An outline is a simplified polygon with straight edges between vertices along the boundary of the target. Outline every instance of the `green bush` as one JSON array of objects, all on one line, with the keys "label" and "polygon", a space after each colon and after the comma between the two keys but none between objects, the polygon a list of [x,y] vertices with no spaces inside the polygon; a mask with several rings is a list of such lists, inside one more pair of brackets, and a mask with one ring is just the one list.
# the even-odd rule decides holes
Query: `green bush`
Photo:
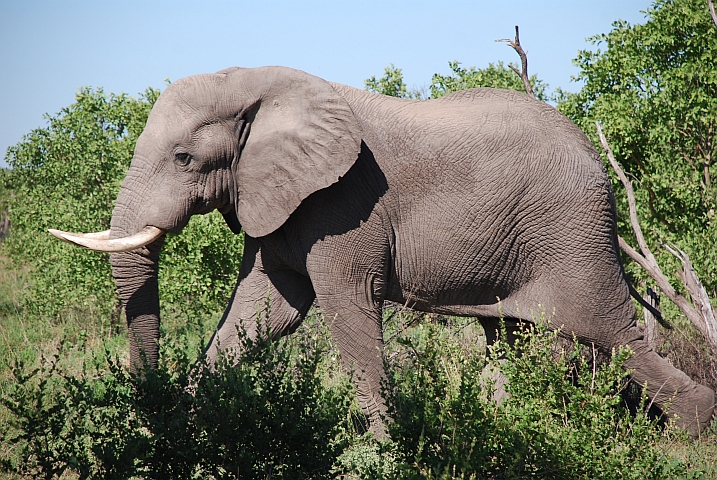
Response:
[{"label": "green bush", "polygon": [[136,140],[144,127],[148,113],[160,92],[149,88],[139,100],[126,95],[107,95],[101,90],[86,89],[77,94],[75,103],[48,119],[48,127],[36,129],[8,150],[6,159],[12,170],[7,174],[6,185],[12,192],[8,204],[13,233],[6,241],[8,254],[17,262],[35,265],[31,294],[33,311],[55,314],[64,308],[72,306],[86,307],[91,303],[108,312],[114,303],[114,291],[107,257],[62,244],[47,233],[48,227],[72,231],[97,231],[107,229],[116,196],[132,156]]},{"label": "green bush", "polygon": [[[384,390],[393,422],[387,426],[392,440],[377,441],[369,435],[361,436],[354,424],[362,421],[356,410],[353,388],[341,367],[325,326],[311,318],[294,335],[275,342],[242,338],[243,356],[225,355],[213,369],[195,360],[202,343],[198,336],[173,335],[163,341],[160,368],[134,378],[110,353],[87,354],[82,340],[63,343],[61,350],[35,369],[18,361],[9,380],[3,383],[0,404],[7,412],[0,426],[2,442],[0,465],[4,471],[46,478],[68,473],[83,478],[361,478],[638,478],[642,479],[699,478],[700,472],[665,449],[681,438],[671,427],[661,429],[641,411],[632,417],[620,399],[627,377],[622,365],[629,351],[616,352],[611,362],[598,368],[588,363],[593,353],[580,347],[559,349],[555,334],[542,327],[526,328],[514,349],[495,347],[488,359],[467,332],[468,321],[457,321],[447,327],[426,322],[406,330],[389,348],[388,377]],[[500,406],[492,400],[492,383],[484,373],[485,364],[503,371],[510,396]]]},{"label": "green bush", "polygon": [[0,429],[4,442],[16,445],[12,454],[0,459],[0,464],[5,470],[49,479],[72,471],[81,478],[269,478],[329,478],[332,465],[345,446],[349,431],[348,412],[354,394],[348,378],[341,374],[336,355],[329,355],[331,347],[324,327],[317,323],[302,328],[301,334],[275,342],[260,339],[253,342],[240,332],[243,355],[227,354],[213,367],[192,360],[196,353],[188,345],[168,342],[163,345],[162,362],[159,369],[132,376],[110,355],[89,356],[79,371],[62,361],[84,346],[64,343],[64,350],[46,359],[41,367],[28,370],[20,363],[14,369],[14,381],[0,397],[4,406],[11,412],[10,421]]},{"label": "green bush", "polygon": [[[672,435],[670,428],[664,432],[641,412],[633,418],[622,404],[621,392],[626,383],[626,373],[621,366],[629,356],[627,349],[615,353],[610,363],[598,368],[589,368],[582,347],[558,351],[557,334],[540,326],[527,328],[519,337],[515,348],[496,347],[486,362],[493,368],[499,368],[509,381],[505,389],[510,395],[500,406],[492,400],[492,383],[484,373],[485,359],[478,351],[459,348],[442,327],[429,324],[418,327],[418,333],[402,340],[403,348],[391,370],[386,388],[390,416],[396,421],[388,426],[394,444],[391,451],[397,457],[396,474],[402,478],[516,478],[535,477],[558,478],[674,478],[688,473],[688,466],[666,454],[659,443]],[[377,478],[367,474],[362,478]]]}]

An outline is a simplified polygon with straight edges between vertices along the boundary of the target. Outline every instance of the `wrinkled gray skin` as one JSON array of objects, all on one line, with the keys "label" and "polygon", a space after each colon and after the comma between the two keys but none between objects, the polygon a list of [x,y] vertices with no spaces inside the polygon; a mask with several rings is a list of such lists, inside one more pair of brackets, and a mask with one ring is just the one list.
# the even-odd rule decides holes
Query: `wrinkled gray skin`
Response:
[{"label": "wrinkled gray skin", "polygon": [[[604,351],[626,344],[635,352],[626,365],[658,406],[671,403],[668,413],[693,434],[706,426],[713,414],[714,392],[694,382],[651,349],[636,326],[635,311],[618,254],[614,200],[606,171],[598,154],[577,127],[551,107],[514,91],[474,89],[427,101],[413,101],[382,96],[325,81],[300,71],[279,67],[232,69],[183,79],[169,86],[154,106],[118,198],[111,224],[111,239],[132,234],[149,225],[179,234],[192,215],[221,210],[233,230],[245,229],[246,245],[236,289],[207,351],[210,360],[222,349],[237,347],[236,327],[243,320],[253,335],[252,322],[269,293],[272,332],[281,336],[295,330],[316,298],[328,322],[345,364],[360,373],[357,383],[360,404],[374,423],[386,406],[378,393],[382,370],[382,304],[387,299],[422,311],[478,317],[493,341],[500,311],[509,319],[531,321],[533,312],[553,313],[552,326]],[[157,365],[159,329],[157,273],[161,240],[136,252],[110,255],[114,278],[129,319],[132,366],[138,365],[142,348],[151,366]]]}]

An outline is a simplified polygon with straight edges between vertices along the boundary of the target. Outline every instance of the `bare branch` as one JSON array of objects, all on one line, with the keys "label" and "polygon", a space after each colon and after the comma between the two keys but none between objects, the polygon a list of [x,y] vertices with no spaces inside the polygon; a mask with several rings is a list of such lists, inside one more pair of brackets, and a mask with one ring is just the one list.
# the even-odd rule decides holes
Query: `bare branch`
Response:
[{"label": "bare branch", "polygon": [[717,351],[717,323],[713,309],[705,289],[695,273],[687,255],[681,250],[663,246],[671,253],[679,259],[683,266],[680,277],[690,295],[692,302],[677,292],[663,273],[656,261],[654,256],[647,246],[637,217],[636,204],[631,182],[627,178],[624,172],[615,159],[602,131],[600,123],[596,122],[597,129],[601,142],[610,162],[626,189],[629,203],[631,225],[642,250],[642,255],[635,250],[620,237],[618,237],[619,246],[628,256],[645,269],[654,280],[662,291],[685,315],[690,321],[702,334],[716,353]]},{"label": "bare branch", "polygon": [[647,259],[629,245],[625,241],[622,237],[618,237],[619,246],[626,254],[648,272],[648,273],[656,282],[658,286],[668,298],[680,308],[687,307],[692,308],[688,300],[679,294],[669,282],[667,278],[662,272],[659,267],[655,268]]},{"label": "bare branch", "polygon": [[642,232],[637,215],[636,202],[633,188],[631,183],[618,163],[615,159],[603,133],[600,123],[596,121],[597,130],[602,145],[607,155],[611,165],[617,174],[626,189],[628,200],[630,216],[630,222],[634,232],[642,254],[652,269],[657,271],[662,275],[654,256],[647,245]]},{"label": "bare branch", "polygon": [[710,344],[713,351],[717,351],[717,343],[713,343],[710,338],[710,334],[705,321],[700,311],[695,308],[690,301],[675,290],[661,271],[652,267],[646,259],[635,250],[620,237],[618,237],[620,248],[632,259],[647,271],[649,275],[653,278],[662,292],[683,312],[688,319],[700,332]]},{"label": "bare branch", "polygon": [[708,4],[712,19],[716,26],[717,26],[717,15],[715,12],[715,8],[713,4],[712,0],[708,0]]},{"label": "bare branch", "polygon": [[505,39],[496,40],[496,42],[503,42],[507,43],[520,55],[522,72],[511,65],[508,66],[522,79],[527,93],[534,98],[536,98],[529,79],[528,70],[527,54],[520,45],[519,32],[519,26],[515,25],[516,34],[515,35],[515,40]]},{"label": "bare branch", "polygon": [[694,304],[698,311],[703,322],[703,329],[696,325],[701,332],[706,336],[713,348],[717,347],[717,320],[707,292],[703,285],[697,276],[691,263],[688,255],[677,247],[664,245],[663,247],[680,261],[683,267],[682,271],[678,273]]}]

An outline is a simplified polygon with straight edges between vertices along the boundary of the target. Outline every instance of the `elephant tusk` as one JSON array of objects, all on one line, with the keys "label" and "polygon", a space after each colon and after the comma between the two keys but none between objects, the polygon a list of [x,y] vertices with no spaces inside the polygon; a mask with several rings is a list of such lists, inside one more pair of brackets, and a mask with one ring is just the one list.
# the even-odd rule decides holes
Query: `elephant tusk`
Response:
[{"label": "elephant tusk", "polygon": [[153,242],[166,232],[154,226],[147,226],[136,234],[125,237],[109,240],[109,230],[100,232],[84,234],[80,234],[65,232],[53,229],[47,230],[53,235],[61,240],[81,247],[100,252],[111,253],[128,252],[145,246]]},{"label": "elephant tusk", "polygon": [[104,231],[88,233],[70,233],[54,229],[48,229],[48,232],[62,241],[76,245],[73,241],[68,240],[64,235],[69,235],[75,237],[80,237],[88,239],[109,240],[110,234],[110,229]]},{"label": "elephant tusk", "polygon": [[81,237],[90,239],[105,240],[109,240],[110,236],[110,229],[104,231],[88,233],[69,233],[54,229],[48,229],[49,232],[58,238],[64,241],[68,241],[60,235],[68,234],[74,236]]}]

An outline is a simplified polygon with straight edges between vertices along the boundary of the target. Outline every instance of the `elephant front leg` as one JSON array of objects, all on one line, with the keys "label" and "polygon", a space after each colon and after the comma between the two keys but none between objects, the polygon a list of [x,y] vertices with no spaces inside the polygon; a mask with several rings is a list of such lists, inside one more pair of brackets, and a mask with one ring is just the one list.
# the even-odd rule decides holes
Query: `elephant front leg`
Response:
[{"label": "elephant front leg", "polygon": [[259,334],[259,319],[272,337],[277,338],[293,332],[298,327],[311,306],[315,296],[310,280],[294,270],[267,268],[267,264],[271,264],[270,259],[263,258],[259,242],[248,236],[245,242],[245,250],[238,282],[229,304],[206,350],[207,359],[213,364],[222,350],[240,349],[241,343],[240,328],[245,331],[249,339],[256,339]]},{"label": "elephant front leg", "polygon": [[346,370],[353,373],[353,379],[356,385],[358,401],[369,422],[371,432],[379,438],[386,438],[386,430],[382,418],[387,413],[386,405],[380,390],[384,378],[383,353],[384,345],[382,335],[381,320],[382,304],[371,291],[370,285],[346,286],[342,288],[335,286],[328,292],[317,292],[317,299],[329,326],[335,343],[339,350]]}]

